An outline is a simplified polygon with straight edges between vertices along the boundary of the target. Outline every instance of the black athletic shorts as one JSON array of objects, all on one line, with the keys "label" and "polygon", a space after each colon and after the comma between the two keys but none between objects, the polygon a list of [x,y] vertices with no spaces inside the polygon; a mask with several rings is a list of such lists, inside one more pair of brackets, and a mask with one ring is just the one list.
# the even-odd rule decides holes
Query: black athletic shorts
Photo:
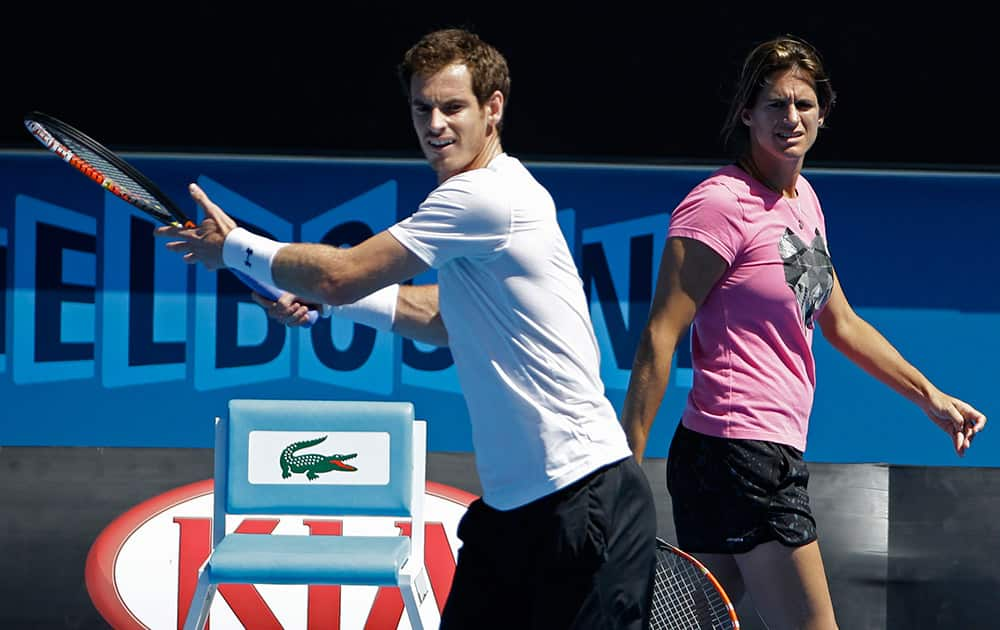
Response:
[{"label": "black athletic shorts", "polygon": [[632,456],[598,470],[565,488],[520,507],[507,511],[496,510],[479,499],[473,502],[459,523],[458,535],[462,541],[455,576],[439,627],[443,630],[643,630],[647,623],[655,562],[656,513],[652,493],[644,473]]},{"label": "black athletic shorts", "polygon": [[787,445],[765,441],[711,437],[691,430],[679,424],[670,447],[667,464],[667,485],[671,496],[678,546],[690,552],[734,554],[747,552],[762,543],[775,540],[786,546],[799,547],[816,540],[816,524],[810,510],[807,488],[809,474],[801,452]]}]

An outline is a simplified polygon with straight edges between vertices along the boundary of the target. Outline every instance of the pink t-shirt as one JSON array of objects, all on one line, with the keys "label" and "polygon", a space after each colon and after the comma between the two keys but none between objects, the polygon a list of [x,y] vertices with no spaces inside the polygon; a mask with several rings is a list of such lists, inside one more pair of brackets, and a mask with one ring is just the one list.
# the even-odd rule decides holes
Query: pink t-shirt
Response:
[{"label": "pink t-shirt", "polygon": [[693,189],[671,214],[668,236],[695,239],[718,253],[730,265],[695,315],[692,332],[693,384],[681,422],[688,428],[711,436],[779,442],[804,451],[816,379],[811,347],[814,321],[833,289],[833,270],[826,244],[824,219],[817,196],[808,181],[799,175],[796,199],[785,198],[756,181],[740,168],[732,164],[715,172]]}]

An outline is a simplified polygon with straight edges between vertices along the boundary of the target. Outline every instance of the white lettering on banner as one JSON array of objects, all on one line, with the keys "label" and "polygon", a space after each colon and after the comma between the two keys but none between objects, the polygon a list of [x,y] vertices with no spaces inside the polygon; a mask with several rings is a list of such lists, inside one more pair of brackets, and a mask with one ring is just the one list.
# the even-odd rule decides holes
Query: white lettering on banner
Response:
[{"label": "white lettering on banner", "polygon": [[103,227],[101,306],[100,367],[101,383],[106,389],[185,380],[189,350],[186,341],[189,335],[187,280],[187,266],[181,257],[163,247],[153,232],[158,223],[114,195],[105,195]]},{"label": "white lettering on banner", "polygon": [[[117,630],[175,630],[190,606],[199,567],[209,555],[213,496],[211,479],[175,489],[144,502],[118,517],[96,539],[88,556],[85,575],[88,592],[102,617]],[[313,630],[393,630],[409,628],[397,587],[268,585],[221,585],[212,606],[210,619],[212,630],[260,630],[274,628]],[[428,481],[425,496],[426,539],[425,560],[435,602],[442,611],[453,577],[458,548],[457,525],[474,495],[445,485]],[[266,534],[318,535],[410,535],[410,522],[389,518],[354,517],[328,518],[255,516],[226,522],[226,531]]]},{"label": "white lettering on banner", "polygon": [[[188,381],[197,391],[215,391],[255,383],[275,383],[292,378],[310,380],[386,397],[408,387],[460,396],[460,387],[447,349],[423,347],[351,322],[324,319],[312,329],[289,329],[269,320],[240,282],[225,272],[195,271],[193,288],[185,265],[158,245],[135,210],[117,198],[105,201],[102,229],[94,218],[20,195],[17,200],[16,246],[7,248],[15,282],[6,290],[14,331],[7,354],[13,380],[18,384],[99,378],[103,387],[113,389]],[[576,257],[587,289],[598,342],[602,352],[602,374],[609,389],[625,389],[631,357],[650,298],[667,215],[654,215],[577,230],[575,209],[560,211],[559,222]],[[385,228],[395,218],[400,186],[390,179],[307,221],[299,229],[299,237],[353,245]],[[245,224],[284,240],[295,240],[297,227],[266,208],[202,175],[200,185]],[[104,269],[101,277],[80,282],[38,265],[38,261],[66,260],[67,270]],[[59,313],[40,316],[42,307]]]},{"label": "white lettering on banner", "polygon": [[[312,329],[300,331],[298,335],[299,351],[297,369],[299,378],[359,390],[378,395],[390,395],[397,389],[394,366],[399,360],[399,343],[396,336],[390,332],[378,331],[346,319],[333,317],[319,321]],[[397,181],[389,180],[334,207],[304,223],[301,228],[301,240],[305,242],[321,242],[334,247],[355,246],[396,222],[398,191]]]},{"label": "white lettering on banner", "polygon": [[13,291],[11,295],[12,329],[12,374],[15,384],[22,384],[91,379],[95,374],[96,337],[95,320],[96,316],[97,222],[93,217],[23,195],[18,195],[15,204]]},{"label": "white lettering on banner", "polygon": [[[246,287],[229,272],[212,272],[199,265],[196,271],[196,282],[194,332],[194,386],[197,390],[206,391],[287,378],[292,374],[292,346],[288,341],[296,332],[269,320],[265,311],[255,306]],[[202,174],[198,179],[198,185],[220,206],[228,209],[239,222],[254,231],[281,241],[294,241],[293,225],[276,214]]]},{"label": "white lettering on banner", "polygon": [[[0,227],[0,331],[6,331],[6,315],[7,311],[6,307],[7,287],[7,245],[8,241],[6,229]],[[6,371],[6,340],[3,332],[0,332],[0,373]]]},{"label": "white lettering on banner", "polygon": [[601,377],[608,388],[623,390],[627,389],[632,362],[639,337],[645,327],[654,289],[656,276],[664,242],[668,215],[653,215],[645,217],[582,230],[582,276],[589,299],[591,315],[601,354]]}]

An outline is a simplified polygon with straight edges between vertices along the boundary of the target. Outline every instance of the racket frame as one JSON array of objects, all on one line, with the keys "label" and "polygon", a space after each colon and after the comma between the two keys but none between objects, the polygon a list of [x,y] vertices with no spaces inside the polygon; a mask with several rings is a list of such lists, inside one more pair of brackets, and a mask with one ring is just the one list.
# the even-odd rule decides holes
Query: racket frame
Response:
[{"label": "racket frame", "polygon": [[[692,555],[661,538],[657,537],[656,544],[658,553],[663,552],[671,553],[686,561],[699,570],[704,577],[717,593],[725,606],[731,625],[732,630],[739,630],[740,624],[735,611],[735,607],[721,584],[705,565]],[[660,588],[659,581],[653,588]],[[657,565],[661,564],[658,558]]]},{"label": "racket frame", "polygon": [[[177,227],[191,227],[195,225],[178,206],[149,179],[134,167],[99,143],[69,124],[41,112],[34,111],[25,116],[24,122],[27,129],[41,144],[106,190],[163,223]],[[130,193],[100,169],[72,150],[58,136],[68,137],[93,152],[133,180],[160,204],[160,208]]]},{"label": "racket frame", "polygon": [[[106,190],[164,224],[176,227],[192,228],[196,226],[179,207],[146,176],[107,148],[71,125],[39,111],[32,111],[24,117],[25,127],[40,143],[63,160]],[[58,136],[63,136],[81,145],[98,156],[133,181],[158,203],[159,207],[131,193],[97,167],[66,145]],[[255,292],[276,300],[283,294],[283,290],[258,281],[238,269],[228,269]],[[308,329],[318,320],[319,312],[310,308],[308,322],[302,326]]]}]

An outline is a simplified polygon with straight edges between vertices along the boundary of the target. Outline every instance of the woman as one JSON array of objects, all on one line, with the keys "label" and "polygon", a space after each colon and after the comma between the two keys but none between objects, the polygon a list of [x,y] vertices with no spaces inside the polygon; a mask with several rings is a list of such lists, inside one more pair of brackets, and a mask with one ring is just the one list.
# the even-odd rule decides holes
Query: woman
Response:
[{"label": "woman", "polygon": [[856,364],[915,403],[949,435],[957,454],[962,455],[987,418],[968,404],[940,391],[850,306],[840,286],[826,244],[824,218],[816,194],[801,173],[803,162],[836,98],[816,49],[799,39],[785,35],[759,45],[746,58],[723,134],[736,148],[737,162],[720,169],[693,189],[672,214],[649,321],[638,347],[622,418],[634,453],[640,461],[668,380],[673,351],[692,321],[693,386],[669,451],[667,477],[679,545],[699,556],[716,573],[735,602],[748,592],[768,628],[836,628],[836,622],[806,491],[808,473],[803,457],[815,383],[812,341],[814,323],[818,322],[826,339]]}]

